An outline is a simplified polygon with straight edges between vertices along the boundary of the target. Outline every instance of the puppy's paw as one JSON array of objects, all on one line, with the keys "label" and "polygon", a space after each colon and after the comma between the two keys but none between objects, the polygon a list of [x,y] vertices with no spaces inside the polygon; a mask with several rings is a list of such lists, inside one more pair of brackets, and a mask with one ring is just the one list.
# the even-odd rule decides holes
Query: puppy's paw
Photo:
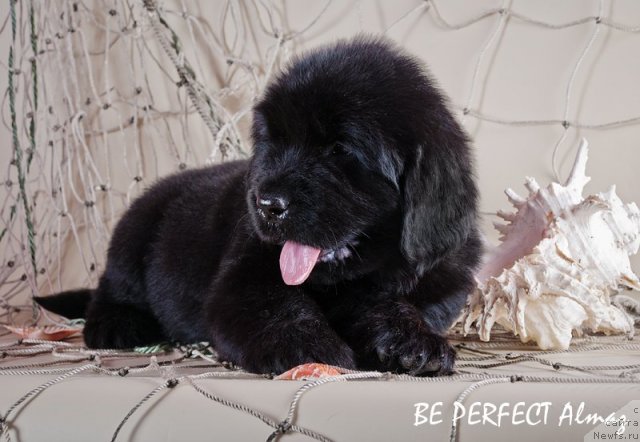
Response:
[{"label": "puppy's paw", "polygon": [[389,332],[384,334],[377,339],[375,350],[379,364],[386,370],[418,376],[436,376],[452,374],[455,360],[455,351],[444,337],[418,329],[411,331],[405,330],[405,333]]},{"label": "puppy's paw", "polygon": [[[351,348],[332,332],[312,343],[305,343],[299,346],[299,352],[294,358],[288,367],[284,367],[284,371],[302,363],[315,362],[339,367],[349,369],[355,369],[356,365],[354,352]],[[301,362],[295,362],[296,358]]]},{"label": "puppy's paw", "polygon": [[308,363],[321,363],[351,369],[356,368],[354,351],[329,327],[307,326],[298,324],[295,330],[282,330],[278,333],[264,333],[264,338],[259,341],[242,345],[240,354],[220,354],[221,357],[235,363],[250,372],[269,374],[280,374],[296,366]]},{"label": "puppy's paw", "polygon": [[400,373],[406,373],[416,376],[438,376],[452,373],[455,360],[455,351],[445,338],[437,333],[425,322],[420,311],[413,305],[405,301],[392,301],[377,305],[361,314],[350,332],[360,364],[363,368]]}]

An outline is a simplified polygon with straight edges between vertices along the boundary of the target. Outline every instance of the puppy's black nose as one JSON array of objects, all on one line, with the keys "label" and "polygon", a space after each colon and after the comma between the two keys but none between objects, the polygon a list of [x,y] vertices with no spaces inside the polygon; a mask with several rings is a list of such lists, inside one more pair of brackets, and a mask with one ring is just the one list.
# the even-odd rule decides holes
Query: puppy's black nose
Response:
[{"label": "puppy's black nose", "polygon": [[277,222],[285,218],[287,214],[289,206],[289,200],[285,197],[281,195],[270,195],[267,194],[263,195],[258,195],[256,198],[257,205],[259,209],[259,213],[266,219],[273,222]]}]

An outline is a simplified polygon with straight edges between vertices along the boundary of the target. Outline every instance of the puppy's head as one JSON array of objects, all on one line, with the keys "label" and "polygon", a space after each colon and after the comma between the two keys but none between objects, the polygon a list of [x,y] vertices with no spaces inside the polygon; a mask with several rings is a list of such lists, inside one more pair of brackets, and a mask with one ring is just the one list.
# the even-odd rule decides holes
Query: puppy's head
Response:
[{"label": "puppy's head", "polygon": [[300,284],[308,278],[315,282],[328,283],[355,277],[398,264],[421,272],[463,240],[475,215],[475,188],[472,181],[465,136],[418,63],[387,41],[363,37],[315,50],[296,60],[269,87],[254,109],[253,131],[254,153],[248,178],[247,203],[257,233],[263,241],[283,245],[280,260],[283,279],[290,284]]}]

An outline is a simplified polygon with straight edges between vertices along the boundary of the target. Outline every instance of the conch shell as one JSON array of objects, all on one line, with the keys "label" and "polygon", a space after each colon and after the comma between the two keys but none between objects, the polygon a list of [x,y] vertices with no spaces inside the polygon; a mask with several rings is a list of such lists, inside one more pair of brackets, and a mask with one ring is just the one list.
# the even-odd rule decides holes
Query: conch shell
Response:
[{"label": "conch shell", "polygon": [[516,211],[512,213],[498,212],[507,224],[495,224],[496,229],[502,234],[500,245],[487,255],[481,268],[476,275],[477,287],[470,297],[462,316],[463,331],[466,335],[475,326],[481,340],[489,341],[492,327],[496,323],[518,335],[522,342],[535,341],[541,349],[568,349],[573,334],[581,335],[583,331],[612,333],[634,333],[634,321],[620,304],[612,303],[612,298],[623,288],[640,290],[640,281],[631,269],[629,256],[636,253],[640,245],[640,212],[635,203],[624,204],[616,194],[614,185],[606,192],[582,197],[583,189],[590,178],[585,175],[589,144],[583,139],[566,185],[553,182],[546,188],[541,188],[533,178],[527,178],[525,186],[529,191],[528,198],[522,198],[509,188],[505,192]]}]

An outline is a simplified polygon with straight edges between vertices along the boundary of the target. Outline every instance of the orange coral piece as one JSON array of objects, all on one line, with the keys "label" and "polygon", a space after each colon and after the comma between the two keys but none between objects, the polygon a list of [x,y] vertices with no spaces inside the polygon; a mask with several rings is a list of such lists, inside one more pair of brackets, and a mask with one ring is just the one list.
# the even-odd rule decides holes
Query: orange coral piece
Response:
[{"label": "orange coral piece", "polygon": [[318,363],[310,363],[297,366],[279,375],[274,379],[283,380],[296,380],[317,379],[335,376],[343,374],[340,370],[335,367],[329,365]]},{"label": "orange coral piece", "polygon": [[24,327],[16,327],[5,325],[3,327],[24,339],[33,339],[53,341],[62,340],[77,334],[81,332],[81,329],[61,326],[44,326],[40,327],[36,326]]}]

